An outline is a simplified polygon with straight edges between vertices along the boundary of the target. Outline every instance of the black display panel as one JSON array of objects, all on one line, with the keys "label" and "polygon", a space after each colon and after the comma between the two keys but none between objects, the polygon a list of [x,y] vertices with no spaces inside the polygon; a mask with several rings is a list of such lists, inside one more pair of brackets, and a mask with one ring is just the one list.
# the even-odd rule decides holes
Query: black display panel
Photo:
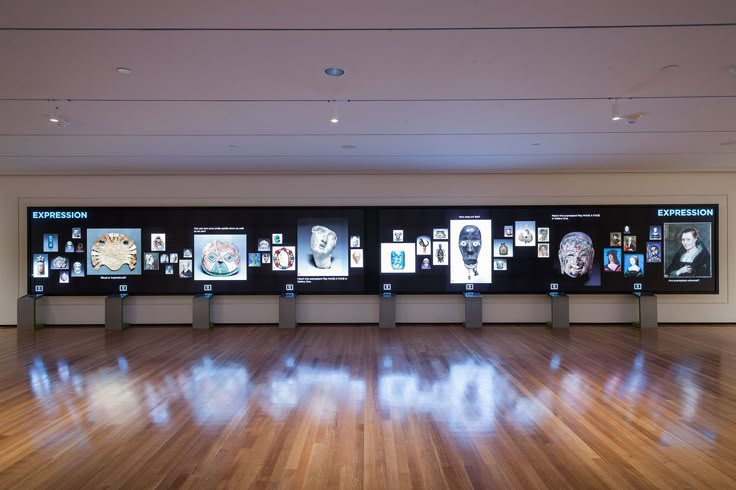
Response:
[{"label": "black display panel", "polygon": [[378,209],[378,220],[380,288],[395,293],[439,293],[464,292],[533,293],[537,292],[594,293],[644,292],[659,293],[717,293],[717,204],[700,205],[550,206],[466,207],[399,207]]},{"label": "black display panel", "polygon": [[366,216],[363,208],[94,208],[28,208],[29,277],[28,290],[30,294],[64,295],[137,294],[276,294],[285,292],[327,294],[363,293],[376,291],[376,273],[366,273],[365,263],[374,263],[373,250],[365,247],[365,243],[375,243],[375,236],[366,236]]},{"label": "black display panel", "polygon": [[157,294],[276,294],[288,292],[309,294],[442,293],[476,292],[481,293],[611,293],[632,292],[673,293],[717,293],[718,204],[692,205],[408,207],[375,207],[163,208],[28,208],[28,294],[56,295]]}]

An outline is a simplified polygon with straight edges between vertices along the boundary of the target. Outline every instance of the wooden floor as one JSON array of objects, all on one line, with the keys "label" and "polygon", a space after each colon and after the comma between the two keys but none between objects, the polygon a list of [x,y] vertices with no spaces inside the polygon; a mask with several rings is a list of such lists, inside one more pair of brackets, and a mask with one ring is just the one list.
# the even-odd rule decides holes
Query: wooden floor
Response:
[{"label": "wooden floor", "polygon": [[373,326],[311,326],[289,331],[270,327],[221,327],[204,332],[182,327],[137,327],[120,333],[96,328],[56,328],[27,333],[0,328],[0,488],[249,488],[681,488],[736,488],[736,326],[669,326],[648,334],[622,326],[575,327],[561,333],[542,327],[485,327],[477,332],[454,326],[406,327],[383,331]]}]

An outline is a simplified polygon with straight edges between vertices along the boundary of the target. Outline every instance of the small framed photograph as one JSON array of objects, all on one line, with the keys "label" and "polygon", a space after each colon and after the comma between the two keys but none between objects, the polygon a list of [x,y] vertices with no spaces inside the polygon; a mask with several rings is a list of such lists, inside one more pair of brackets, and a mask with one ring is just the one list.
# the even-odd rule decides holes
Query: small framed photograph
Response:
[{"label": "small framed photograph", "polygon": [[179,263],[179,277],[186,279],[191,279],[193,274],[192,267],[192,259],[182,259]]},{"label": "small framed photograph", "polygon": [[270,243],[268,239],[264,238],[259,238],[257,241],[257,251],[260,252],[270,252]]},{"label": "small framed photograph", "polygon": [[151,251],[166,251],[166,235],[161,233],[155,233],[151,235]]}]

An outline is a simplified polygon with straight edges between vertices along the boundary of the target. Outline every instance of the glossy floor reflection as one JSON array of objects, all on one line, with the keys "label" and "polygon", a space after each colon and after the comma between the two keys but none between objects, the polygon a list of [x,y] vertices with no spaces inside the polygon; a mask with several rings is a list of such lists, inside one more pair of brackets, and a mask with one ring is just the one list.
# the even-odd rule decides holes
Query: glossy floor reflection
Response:
[{"label": "glossy floor reflection", "polygon": [[202,332],[186,328],[136,328],[119,333],[96,329],[48,329],[32,333],[0,328],[0,488],[168,487],[403,488],[575,487],[581,488],[666,487],[736,487],[736,327],[662,327],[649,333],[624,327],[573,327],[564,334],[540,327],[486,327],[478,332],[443,326],[380,330],[375,327],[329,326],[284,331],[273,327],[231,327]]}]

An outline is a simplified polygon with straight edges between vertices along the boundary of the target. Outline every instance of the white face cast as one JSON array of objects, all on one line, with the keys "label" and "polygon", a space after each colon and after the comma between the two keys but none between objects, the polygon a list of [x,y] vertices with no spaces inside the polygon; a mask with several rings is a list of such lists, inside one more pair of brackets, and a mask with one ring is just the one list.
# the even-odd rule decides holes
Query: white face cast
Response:
[{"label": "white face cast", "polygon": [[332,255],[337,242],[337,236],[335,232],[325,226],[317,225],[312,228],[312,233],[310,241],[310,247],[313,254],[315,265],[319,268],[327,268],[331,267]]}]

